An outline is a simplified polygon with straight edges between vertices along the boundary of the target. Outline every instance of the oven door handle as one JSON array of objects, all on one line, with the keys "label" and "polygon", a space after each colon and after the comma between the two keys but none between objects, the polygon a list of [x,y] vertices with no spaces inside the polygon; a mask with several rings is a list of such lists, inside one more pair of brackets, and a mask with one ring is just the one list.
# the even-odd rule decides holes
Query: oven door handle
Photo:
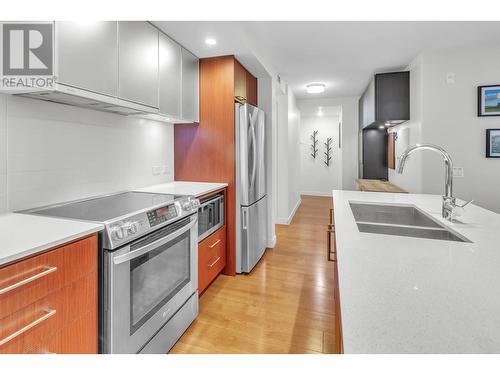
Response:
[{"label": "oven door handle", "polygon": [[122,255],[113,258],[113,263],[116,265],[124,263],[132,260],[165,244],[186,232],[190,230],[196,225],[198,220],[197,216],[195,216],[191,219],[190,223],[177,230],[170,234],[147,245]]}]

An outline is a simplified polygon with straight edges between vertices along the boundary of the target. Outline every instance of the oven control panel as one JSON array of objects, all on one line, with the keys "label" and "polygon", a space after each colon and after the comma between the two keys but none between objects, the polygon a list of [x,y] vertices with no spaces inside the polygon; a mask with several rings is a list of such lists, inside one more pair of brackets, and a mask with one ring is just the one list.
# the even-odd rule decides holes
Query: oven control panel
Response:
[{"label": "oven control panel", "polygon": [[148,220],[151,227],[161,224],[178,216],[175,204],[172,204],[167,206],[161,207],[151,211],[148,211],[147,214]]}]

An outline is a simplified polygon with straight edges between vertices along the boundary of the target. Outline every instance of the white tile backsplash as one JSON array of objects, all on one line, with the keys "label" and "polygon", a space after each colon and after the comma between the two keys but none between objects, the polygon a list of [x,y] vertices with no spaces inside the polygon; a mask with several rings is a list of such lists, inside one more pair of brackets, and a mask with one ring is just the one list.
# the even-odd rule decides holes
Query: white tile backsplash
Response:
[{"label": "white tile backsplash", "polygon": [[[0,94],[0,212],[20,210],[28,208],[148,185],[173,181],[173,125],[154,121],[100,112],[81,108]],[[166,165],[170,173],[153,176],[151,171],[153,165]],[[4,172],[2,175],[2,161],[4,165]]]}]

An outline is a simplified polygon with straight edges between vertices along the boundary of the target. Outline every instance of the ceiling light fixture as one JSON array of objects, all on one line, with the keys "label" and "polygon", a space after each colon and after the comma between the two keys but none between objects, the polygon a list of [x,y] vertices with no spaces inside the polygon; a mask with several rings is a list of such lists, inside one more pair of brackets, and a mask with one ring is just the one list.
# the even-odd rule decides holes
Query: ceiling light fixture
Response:
[{"label": "ceiling light fixture", "polygon": [[385,126],[383,125],[379,125],[378,128],[381,129],[385,129]]},{"label": "ceiling light fixture", "polygon": [[326,85],[323,83],[311,83],[307,85],[306,84],[306,89],[307,93],[313,94],[318,93],[323,93],[325,90]]},{"label": "ceiling light fixture", "polygon": [[212,38],[206,38],[205,41],[206,44],[211,46],[216,45],[217,42],[216,39]]}]

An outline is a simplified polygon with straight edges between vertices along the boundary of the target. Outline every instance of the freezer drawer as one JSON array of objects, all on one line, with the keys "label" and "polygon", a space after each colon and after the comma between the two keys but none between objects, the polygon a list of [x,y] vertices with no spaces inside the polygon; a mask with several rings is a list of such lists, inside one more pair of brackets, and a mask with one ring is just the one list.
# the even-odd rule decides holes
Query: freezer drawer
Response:
[{"label": "freezer drawer", "polygon": [[263,255],[266,248],[266,238],[267,234],[266,229],[267,201],[267,196],[264,197],[252,205],[247,207],[243,206],[240,208],[241,222],[241,271],[247,273],[251,271]]}]

